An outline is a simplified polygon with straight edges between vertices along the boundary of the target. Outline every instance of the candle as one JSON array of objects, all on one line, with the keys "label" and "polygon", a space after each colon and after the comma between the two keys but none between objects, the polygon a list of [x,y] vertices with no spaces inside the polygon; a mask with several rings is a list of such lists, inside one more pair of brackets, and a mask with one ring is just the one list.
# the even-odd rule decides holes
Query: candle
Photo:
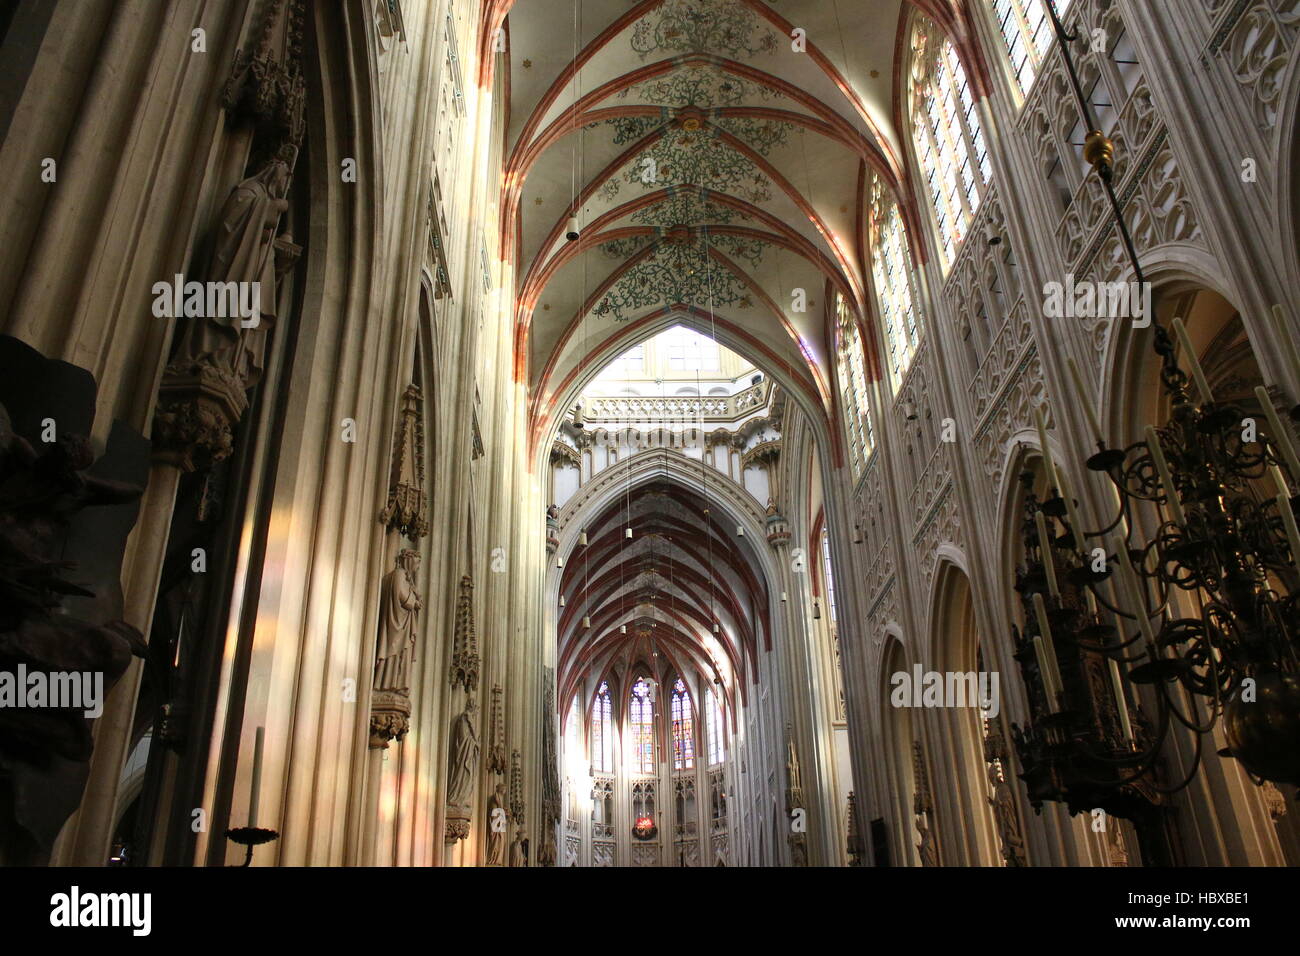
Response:
[{"label": "candle", "polygon": [[1293,476],[1300,480],[1300,463],[1290,439],[1290,434],[1284,427],[1277,413],[1272,401],[1264,387],[1258,386],[1255,390],[1255,394],[1262,407],[1269,422],[1271,435],[1274,445]]},{"label": "candle", "polygon": [[1070,487],[1067,483],[1064,473],[1058,465],[1056,471],[1058,487],[1065,503],[1068,518],[1074,538],[1075,550],[1081,550],[1083,546],[1084,530],[1076,509],[1076,503]]},{"label": "candle", "polygon": [[1133,741],[1133,731],[1127,705],[1127,699],[1125,695],[1117,662],[1114,658],[1109,658],[1109,668],[1112,685],[1122,729],[1126,740]]},{"label": "candle", "polygon": [[1120,491],[1113,480],[1110,480],[1105,483],[1108,490],[1114,506],[1118,515],[1118,531],[1127,539],[1129,531],[1127,520],[1124,515],[1124,506]]},{"label": "candle", "polygon": [[1046,425],[1042,407],[1038,406],[1034,410],[1036,426],[1040,444],[1040,448],[1047,479],[1050,485],[1055,482],[1055,468],[1048,441]]},{"label": "candle", "polygon": [[1269,471],[1277,489],[1278,493],[1289,498],[1290,492],[1286,479],[1281,470],[1276,464],[1269,464]]},{"label": "candle", "polygon": [[1186,522],[1185,516],[1162,449],[1158,435],[1153,426],[1147,425],[1144,431],[1146,442],[1165,492],[1168,506],[1176,523],[1183,526]]},{"label": "candle", "polygon": [[1292,371],[1300,377],[1300,351],[1298,351],[1295,339],[1288,328],[1284,313],[1280,304],[1273,304],[1271,311],[1278,338],[1292,367]]},{"label": "candle", "polygon": [[1059,692],[1063,690],[1060,671],[1044,600],[1041,593],[1034,593],[1033,598],[1033,603],[1040,630],[1045,655],[1055,690]]},{"label": "candle", "polygon": [[1147,604],[1129,554],[1126,542],[1116,535],[1113,539],[1113,545],[1117,550],[1120,564],[1118,570],[1121,587],[1127,591],[1127,601],[1134,605],[1134,611],[1140,631],[1150,647],[1153,658],[1156,656],[1154,647],[1155,639],[1147,612]]},{"label": "candle", "polygon": [[262,769],[265,731],[264,727],[258,727],[255,736],[254,760],[248,814],[248,828],[256,827]]},{"label": "candle", "polygon": [[1292,563],[1300,561],[1300,533],[1297,529],[1297,523],[1291,505],[1289,496],[1285,494],[1279,494],[1276,499],[1278,510],[1282,519],[1292,556]]},{"label": "candle", "polygon": [[1103,431],[1098,414],[1091,401],[1090,392],[1086,387],[1081,373],[1078,366],[1073,357],[1067,357],[1067,365],[1075,386],[1079,394],[1082,405],[1097,443],[1104,444]]},{"label": "candle", "polygon": [[1196,352],[1185,329],[1181,318],[1175,318],[1172,323],[1175,334],[1186,357],[1203,404],[1210,404],[1213,400],[1213,396],[1197,357]]},{"label": "candle", "polygon": [[1048,702],[1049,710],[1054,713],[1057,709],[1056,694],[1051,682],[1051,673],[1047,663],[1043,642],[1040,636],[1034,636],[1033,644],[1044,692]]},{"label": "candle", "polygon": [[1044,568],[1049,590],[1053,597],[1059,597],[1059,589],[1052,557],[1050,540],[1043,511],[1036,511],[1035,516],[1035,521]]}]

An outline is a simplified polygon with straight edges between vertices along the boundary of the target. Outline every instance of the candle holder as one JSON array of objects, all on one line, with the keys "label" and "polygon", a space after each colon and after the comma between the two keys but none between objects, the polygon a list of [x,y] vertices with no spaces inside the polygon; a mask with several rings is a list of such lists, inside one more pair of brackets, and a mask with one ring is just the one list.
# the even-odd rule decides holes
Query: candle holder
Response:
[{"label": "candle holder", "polygon": [[279,835],[277,831],[270,829],[255,827],[229,828],[225,833],[227,839],[245,847],[246,853],[244,863],[236,865],[242,867],[250,867],[255,847],[278,839]]},{"label": "candle holder", "polygon": [[[1180,319],[1163,325],[1152,306],[1152,345],[1160,363],[1159,382],[1171,409],[1168,421],[1125,448],[1109,448],[1076,366],[1070,366],[1097,443],[1086,468],[1107,478],[1115,503],[1114,517],[1098,531],[1082,527],[1065,476],[1054,467],[1041,410],[1035,413],[1049,491],[1041,504],[1034,494],[1032,473],[1026,473],[1025,566],[1018,570],[1016,585],[1024,606],[1025,634],[1016,633],[1016,653],[1028,693],[1030,720],[1015,736],[1032,802],[1063,801],[1073,814],[1097,807],[1135,822],[1147,863],[1171,862],[1174,844],[1161,815],[1169,795],[1187,786],[1199,770],[1205,736],[1223,716],[1228,747],[1218,753],[1237,759],[1253,779],[1300,785],[1300,533],[1294,512],[1300,508],[1300,463],[1289,431],[1266,389],[1255,389],[1259,409],[1216,400]],[[1053,4],[1045,4],[1085,128],[1084,157],[1097,174],[1136,283],[1148,286],[1113,181],[1114,147],[1096,125],[1069,47],[1080,36],[1067,32]],[[1194,755],[1182,781],[1166,784],[1159,759],[1173,730],[1181,725],[1194,736]],[[1150,723],[1137,700],[1129,701],[1122,672],[1134,686],[1144,686],[1156,720]],[[1033,642],[1044,628],[1057,639],[1039,641],[1050,652],[1040,655]],[[1154,517],[1154,531],[1144,536],[1138,514]],[[1288,340],[1279,307],[1273,312],[1284,346]],[[1292,422],[1300,421],[1299,404],[1285,413]]]}]

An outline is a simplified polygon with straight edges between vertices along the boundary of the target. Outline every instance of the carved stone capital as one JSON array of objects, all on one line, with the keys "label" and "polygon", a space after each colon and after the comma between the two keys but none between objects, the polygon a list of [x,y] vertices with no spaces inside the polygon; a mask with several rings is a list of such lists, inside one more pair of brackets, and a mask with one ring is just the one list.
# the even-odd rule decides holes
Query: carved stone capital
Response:
[{"label": "carved stone capital", "polygon": [[446,844],[453,844],[468,837],[470,829],[470,813],[468,808],[456,806],[447,806],[444,830],[444,839]]},{"label": "carved stone capital", "polygon": [[229,456],[233,447],[232,431],[246,409],[248,402],[242,381],[230,370],[206,364],[198,364],[185,367],[169,366],[164,373],[154,417],[153,438],[156,457],[187,472],[205,469]]},{"label": "carved stone capital", "polygon": [[395,740],[400,743],[408,732],[411,707],[409,696],[398,691],[383,690],[373,692],[371,707],[369,749],[387,749],[390,741]]}]

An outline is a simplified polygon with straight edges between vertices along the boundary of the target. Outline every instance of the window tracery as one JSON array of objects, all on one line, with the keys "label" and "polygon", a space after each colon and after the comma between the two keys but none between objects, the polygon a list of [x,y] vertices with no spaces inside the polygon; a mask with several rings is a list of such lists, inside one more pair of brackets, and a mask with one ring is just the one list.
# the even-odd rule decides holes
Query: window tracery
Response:
[{"label": "window tracery", "polygon": [[947,272],[978,208],[991,173],[991,169],[978,110],[954,44],[931,20],[919,15],[913,21],[909,91],[913,145],[931,204],[943,271]]}]

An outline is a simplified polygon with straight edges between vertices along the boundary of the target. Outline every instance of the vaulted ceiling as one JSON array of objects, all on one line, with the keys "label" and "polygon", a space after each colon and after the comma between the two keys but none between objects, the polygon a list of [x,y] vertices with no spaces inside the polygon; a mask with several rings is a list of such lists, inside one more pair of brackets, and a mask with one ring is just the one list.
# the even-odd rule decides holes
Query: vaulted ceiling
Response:
[{"label": "vaulted ceiling", "polygon": [[[666,313],[702,328],[787,382],[808,404],[829,410],[833,354],[828,290],[840,291],[860,314],[865,300],[864,191],[872,168],[892,184],[898,182],[899,150],[893,134],[895,54],[903,0],[515,0],[504,21],[509,47],[498,64],[508,99],[502,220],[506,258],[516,265],[517,374],[530,385],[534,429],[553,425],[558,401],[568,399],[603,363],[663,323]],[[575,211],[582,230],[578,242],[566,240],[566,221]],[[796,307],[796,289],[804,290],[805,310]],[[794,50],[801,29],[804,50]]]},{"label": "vaulted ceiling", "polygon": [[558,617],[558,650],[560,699],[569,700],[587,676],[625,675],[639,668],[656,676],[665,671],[688,675],[696,671],[715,681],[724,698],[735,705],[733,694],[746,683],[733,679],[748,669],[750,679],[757,679],[757,649],[770,650],[769,592],[751,548],[752,536],[737,536],[735,524],[725,519],[719,505],[667,478],[635,488],[606,507],[586,528],[587,544],[574,549],[564,566],[560,590],[566,602]]}]

